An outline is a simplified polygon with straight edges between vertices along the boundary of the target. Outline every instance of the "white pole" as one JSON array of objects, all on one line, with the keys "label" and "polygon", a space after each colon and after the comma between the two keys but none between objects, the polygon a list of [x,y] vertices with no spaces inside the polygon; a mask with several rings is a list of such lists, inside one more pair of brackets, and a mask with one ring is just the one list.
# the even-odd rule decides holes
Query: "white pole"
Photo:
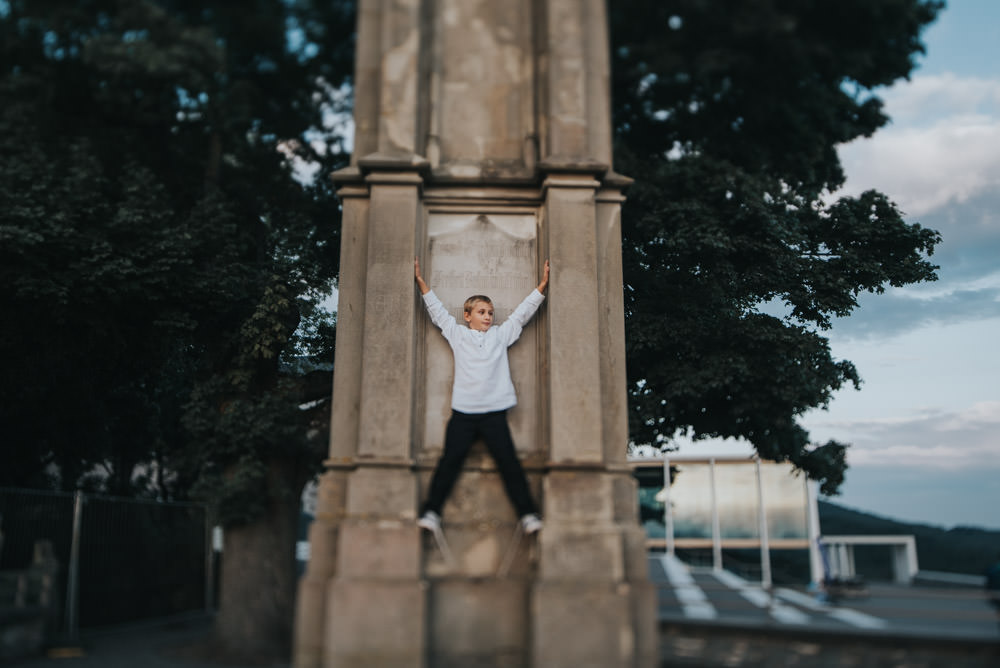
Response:
[{"label": "white pole", "polygon": [[818,511],[817,492],[818,483],[814,481],[806,481],[807,509],[807,525],[811,578],[811,585],[815,587],[823,583],[825,576],[823,561],[819,543],[821,534]]},{"label": "white pole", "polygon": [[760,540],[761,564],[761,585],[765,590],[769,590],[772,585],[772,578],[769,545],[768,529],[766,512],[762,490],[761,470],[759,457],[754,456],[756,478],[758,509],[758,516]]},{"label": "white pole", "polygon": [[671,488],[670,461],[669,457],[664,457],[664,497],[665,537],[667,554],[671,556],[675,556],[674,531],[671,496]]},{"label": "white pole", "polygon": [[723,566],[721,547],[721,533],[717,501],[715,475],[715,458],[710,458],[710,479],[712,523],[713,553],[713,570],[722,570]]}]

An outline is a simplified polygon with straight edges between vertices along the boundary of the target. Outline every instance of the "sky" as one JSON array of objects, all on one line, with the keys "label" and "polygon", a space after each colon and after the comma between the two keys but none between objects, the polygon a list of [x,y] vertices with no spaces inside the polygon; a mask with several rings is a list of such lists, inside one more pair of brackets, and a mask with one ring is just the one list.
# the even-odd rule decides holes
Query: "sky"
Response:
[{"label": "sky", "polygon": [[860,391],[851,388],[839,390],[827,410],[814,410],[801,420],[817,443],[833,439],[849,444],[847,480],[833,502],[889,518],[944,527],[967,526],[1000,529],[1000,27],[1000,3],[996,0],[948,0],[948,6],[922,35],[927,51],[910,78],[878,92],[892,121],[873,136],[842,146],[839,152],[848,179],[841,193],[855,195],[873,188],[885,193],[902,211],[907,221],[938,230],[943,238],[931,260],[940,267],[937,281],[861,297],[861,308],[847,318],[837,320],[828,335],[834,357],[854,362],[864,382]]},{"label": "sky", "polygon": [[940,280],[865,298],[858,313],[835,323],[830,338],[833,355],[855,362],[864,380],[861,391],[841,390],[827,411],[813,411],[803,421],[815,440],[837,439],[852,443],[848,457],[850,467],[839,503],[894,518],[949,527],[960,525],[1000,529],[1000,238],[1000,28],[1000,3],[995,0],[949,0],[946,8],[923,35],[927,51],[910,80],[901,82],[881,94],[892,122],[869,139],[851,142],[839,153],[848,177],[843,191],[852,195],[873,187],[889,195],[908,220],[939,231],[943,239],[933,257]]}]

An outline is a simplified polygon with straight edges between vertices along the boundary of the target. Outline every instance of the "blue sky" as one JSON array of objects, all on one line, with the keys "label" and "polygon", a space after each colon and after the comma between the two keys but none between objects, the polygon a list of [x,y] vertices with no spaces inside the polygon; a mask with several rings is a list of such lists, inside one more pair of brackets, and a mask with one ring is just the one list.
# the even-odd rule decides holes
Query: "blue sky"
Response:
[{"label": "blue sky", "polygon": [[[841,389],[827,410],[813,410],[801,420],[815,442],[833,439],[852,444],[848,452],[849,471],[836,503],[887,517],[947,527],[963,525],[1000,529],[1000,202],[1000,3],[996,0],[949,0],[948,6],[923,36],[927,51],[911,78],[879,92],[893,121],[870,138],[844,145],[839,152],[847,175],[843,194],[857,194],[872,187],[886,193],[902,210],[907,220],[939,231],[944,238],[931,260],[940,265],[938,281],[861,297],[861,308],[848,318],[837,320],[828,335],[835,358],[854,361],[864,381],[861,390]],[[748,452],[746,445],[716,444],[717,452]],[[684,453],[705,452],[700,445],[681,447]]]},{"label": "blue sky", "polygon": [[967,525],[1000,528],[1000,268],[1000,28],[1000,3],[995,0],[949,0],[947,8],[923,36],[927,52],[914,76],[881,93],[893,122],[870,139],[853,142],[839,151],[848,176],[844,191],[852,195],[870,187],[884,191],[904,212],[908,220],[940,231],[944,239],[932,259],[940,266],[938,281],[864,298],[859,312],[835,323],[829,338],[835,357],[853,360],[865,381],[861,391],[841,390],[827,411],[813,411],[803,420],[815,440],[837,439],[852,443],[848,460],[851,466],[839,503],[894,518],[946,526]]}]

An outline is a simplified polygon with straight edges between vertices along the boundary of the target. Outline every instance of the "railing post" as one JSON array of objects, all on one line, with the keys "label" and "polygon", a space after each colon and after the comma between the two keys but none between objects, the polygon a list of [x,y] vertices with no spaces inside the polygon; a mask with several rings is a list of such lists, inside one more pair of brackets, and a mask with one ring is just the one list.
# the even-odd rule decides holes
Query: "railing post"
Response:
[{"label": "railing post", "polygon": [[206,505],[204,508],[205,516],[205,592],[205,611],[211,614],[214,610],[215,572],[214,547],[214,514],[211,507]]},{"label": "railing post", "polygon": [[754,458],[758,508],[758,521],[760,538],[761,572],[761,585],[765,590],[770,590],[772,586],[772,578],[767,517],[762,486],[760,458],[756,456]]},{"label": "railing post", "polygon": [[709,462],[710,476],[711,507],[713,558],[713,569],[717,571],[723,570],[723,561],[721,543],[721,534],[720,519],[718,509],[715,471],[716,467],[716,463],[715,458],[710,458]]},{"label": "railing post", "polygon": [[664,458],[664,498],[665,532],[666,553],[671,556],[675,555],[674,529],[671,496],[671,486],[670,463],[669,455]]},{"label": "railing post", "polygon": [[69,639],[76,639],[78,635],[79,617],[79,602],[78,598],[79,588],[79,563],[80,543],[82,527],[82,512],[84,500],[84,493],[78,490],[74,493],[74,502],[71,545],[70,555],[67,570],[66,617],[66,632]]}]

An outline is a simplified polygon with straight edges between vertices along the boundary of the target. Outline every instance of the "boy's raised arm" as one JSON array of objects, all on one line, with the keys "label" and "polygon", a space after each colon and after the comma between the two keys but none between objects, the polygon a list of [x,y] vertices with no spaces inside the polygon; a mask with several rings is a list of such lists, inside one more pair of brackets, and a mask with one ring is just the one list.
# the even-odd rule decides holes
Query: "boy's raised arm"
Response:
[{"label": "boy's raised arm", "polygon": [[543,294],[547,286],[549,280],[550,266],[549,262],[547,259],[544,264],[543,272],[543,276],[541,281],[537,287],[538,292]]},{"label": "boy's raised arm", "polygon": [[[414,264],[414,277],[421,294],[426,294],[431,290],[422,277],[419,264],[419,259],[415,257]],[[547,278],[547,269],[545,274]]]}]

